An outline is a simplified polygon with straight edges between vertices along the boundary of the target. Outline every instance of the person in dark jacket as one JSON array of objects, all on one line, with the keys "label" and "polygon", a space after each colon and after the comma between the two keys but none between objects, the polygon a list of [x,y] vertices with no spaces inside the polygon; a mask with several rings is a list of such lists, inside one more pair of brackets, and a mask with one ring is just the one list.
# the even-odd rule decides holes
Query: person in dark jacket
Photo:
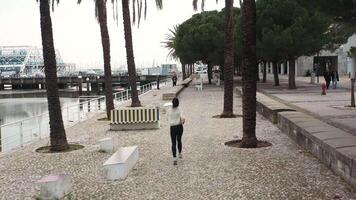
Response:
[{"label": "person in dark jacket", "polygon": [[331,78],[330,73],[327,69],[324,71],[324,75],[323,75],[325,80],[327,89],[329,89]]},{"label": "person in dark jacket", "polygon": [[174,73],[172,77],[173,86],[176,86],[177,80],[177,75]]},{"label": "person in dark jacket", "polygon": [[333,88],[336,89],[337,85],[337,83],[339,80],[339,76],[337,70],[333,70],[333,71],[331,75],[331,79],[333,84]]}]

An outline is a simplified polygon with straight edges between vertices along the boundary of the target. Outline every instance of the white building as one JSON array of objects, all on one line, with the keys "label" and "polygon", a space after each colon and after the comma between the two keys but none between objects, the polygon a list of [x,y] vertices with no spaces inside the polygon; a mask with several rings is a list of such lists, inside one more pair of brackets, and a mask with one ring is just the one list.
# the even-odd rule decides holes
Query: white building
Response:
[{"label": "white building", "polygon": [[[30,76],[36,73],[44,72],[44,65],[42,49],[35,46],[0,46],[0,74],[4,75],[9,74],[16,76]],[[73,71],[75,68],[75,64],[64,63],[58,50],[56,50],[56,56],[57,68],[58,74],[64,74],[68,71]]]},{"label": "white building", "polygon": [[[356,35],[349,38],[347,43],[341,46],[340,48],[333,52],[327,51],[321,51],[318,55],[310,56],[303,56],[297,59],[296,64],[296,76],[304,76],[309,73],[313,71],[318,64],[320,67],[319,75],[322,75],[327,65],[331,67],[332,69],[336,69],[340,75],[346,75],[351,73],[351,58],[348,57],[348,52],[352,46],[356,46]],[[288,63],[283,63],[280,68],[279,71],[280,74],[288,74]],[[272,66],[267,67],[267,73],[273,73]],[[260,66],[261,72],[263,67]]]}]

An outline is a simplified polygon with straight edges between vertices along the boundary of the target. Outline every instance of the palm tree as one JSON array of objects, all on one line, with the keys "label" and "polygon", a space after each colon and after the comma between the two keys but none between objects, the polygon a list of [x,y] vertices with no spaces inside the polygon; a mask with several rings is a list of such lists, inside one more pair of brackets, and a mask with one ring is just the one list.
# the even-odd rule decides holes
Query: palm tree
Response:
[{"label": "palm tree", "polygon": [[241,15],[242,14],[242,39],[243,50],[242,83],[243,97],[242,95],[243,113],[243,136],[242,140],[241,147],[246,148],[255,148],[257,145],[257,140],[255,131],[256,127],[256,92],[257,88],[256,79],[257,68],[256,49],[256,9],[255,0],[243,0]]},{"label": "palm tree", "polygon": [[[178,25],[177,25],[172,28],[174,29],[169,29],[169,33],[166,36],[166,40],[162,42],[164,48],[168,49],[168,57],[174,60],[179,60],[179,58],[176,51],[175,42],[176,34],[177,36]],[[182,68],[183,80],[186,79],[185,65],[184,62],[183,63],[181,59]]]},{"label": "palm tree", "polygon": [[137,107],[141,106],[141,104],[138,95],[136,81],[137,81],[136,74],[136,69],[135,65],[133,48],[132,39],[131,23],[130,16],[129,4],[129,0],[122,0],[122,5],[123,19],[124,29],[125,41],[126,53],[128,70],[129,78],[129,83],[131,87],[131,107]]},{"label": "palm tree", "polygon": [[[127,62],[129,78],[129,84],[131,87],[131,107],[137,107],[141,106],[141,104],[138,95],[136,81],[137,81],[135,64],[133,48],[132,39],[131,22],[129,4],[130,0],[121,0],[122,2],[122,8],[123,18],[124,30],[125,42]],[[137,4],[137,8],[138,12],[137,11],[138,19],[138,25],[139,25],[141,17],[142,9],[142,0],[132,0],[133,23],[135,23],[136,19],[136,14],[135,7]],[[156,4],[157,8],[162,9],[163,5],[161,0],[156,0]],[[147,0],[145,0],[144,15],[146,18],[147,8]],[[117,4],[117,0],[112,0],[112,2]]]},{"label": "palm tree", "polygon": [[352,61],[352,69],[353,67],[352,72],[354,74],[351,74],[351,107],[356,107],[355,104],[355,87],[356,71],[356,47],[351,47],[349,52],[348,53],[349,57],[351,57]]},{"label": "palm tree", "polygon": [[234,29],[233,6],[233,0],[225,0],[225,30],[224,28],[225,35],[224,62],[224,101],[223,112],[220,117],[232,117],[234,116],[233,111],[233,77],[234,55],[234,50],[233,46],[234,42]]},{"label": "palm tree", "polygon": [[[94,0],[95,4],[95,15],[98,22],[100,26],[101,38],[102,42],[103,54],[104,64],[105,86],[106,106],[107,118],[110,119],[110,113],[114,108],[113,96],[112,85],[112,81],[111,66],[110,61],[111,63],[110,50],[110,39],[108,31],[107,22],[107,15],[106,6],[107,0]],[[82,0],[78,0],[78,4],[80,4]]]},{"label": "palm tree", "polygon": [[[41,31],[43,51],[44,64],[45,72],[45,78],[46,82],[48,107],[49,113],[50,135],[50,151],[63,151],[68,149],[69,147],[67,140],[63,122],[60,103],[58,91],[57,74],[57,68],[55,51],[53,39],[52,24],[50,12],[50,0],[40,0],[40,11]],[[52,8],[54,4],[54,0],[52,0]]]}]

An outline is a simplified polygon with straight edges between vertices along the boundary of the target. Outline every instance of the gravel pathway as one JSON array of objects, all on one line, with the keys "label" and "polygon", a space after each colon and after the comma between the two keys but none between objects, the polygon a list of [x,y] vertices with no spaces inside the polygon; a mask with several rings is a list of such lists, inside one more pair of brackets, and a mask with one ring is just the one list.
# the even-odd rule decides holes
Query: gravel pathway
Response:
[{"label": "gravel pathway", "polygon": [[[183,136],[183,159],[179,160],[177,166],[173,166],[170,149],[169,127],[163,114],[160,130],[116,132],[109,131],[108,122],[96,121],[104,115],[99,115],[95,118],[83,122],[67,130],[69,141],[85,145],[84,149],[68,153],[48,154],[40,154],[32,151],[36,148],[49,142],[41,141],[17,151],[0,157],[0,199],[33,199],[38,190],[34,184],[40,177],[48,174],[65,172],[72,176],[74,184],[73,199],[228,199],[350,199],[356,196],[345,182],[335,175],[326,167],[310,154],[304,151],[272,124],[259,115],[257,117],[257,134],[259,139],[271,142],[274,146],[257,149],[239,149],[225,146],[223,142],[242,137],[241,127],[242,123],[241,118],[229,119],[217,119],[211,117],[218,114],[222,111],[223,90],[219,87],[208,86],[201,92],[195,92],[193,85],[183,91],[180,96],[181,107],[187,118]],[[101,167],[110,154],[101,153],[96,150],[95,143],[99,138],[118,135],[120,146],[139,145],[140,159],[125,181],[108,182],[103,179]],[[153,91],[141,97],[145,105],[163,103],[160,99],[164,89],[159,91]],[[235,97],[234,113],[241,114],[241,98]]]}]

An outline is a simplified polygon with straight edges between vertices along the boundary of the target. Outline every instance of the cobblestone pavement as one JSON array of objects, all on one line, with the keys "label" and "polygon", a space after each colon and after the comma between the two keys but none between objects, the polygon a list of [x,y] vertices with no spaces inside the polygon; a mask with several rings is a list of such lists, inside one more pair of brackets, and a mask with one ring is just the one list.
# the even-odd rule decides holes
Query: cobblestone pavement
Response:
[{"label": "cobblestone pavement", "polygon": [[[85,145],[84,149],[68,153],[46,154],[39,154],[32,151],[36,148],[47,143],[47,141],[39,142],[12,153],[0,157],[0,199],[32,199],[38,191],[34,183],[42,176],[52,173],[64,172],[70,174],[74,183],[73,199],[228,199],[350,199],[355,196],[347,184],[334,174],[314,157],[300,148],[290,139],[269,122],[259,115],[257,117],[257,135],[259,139],[271,142],[274,146],[258,149],[239,149],[225,146],[223,142],[242,137],[241,127],[242,123],[241,118],[229,119],[218,119],[211,117],[221,113],[222,109],[223,92],[222,88],[213,86],[204,86],[203,92],[196,92],[192,86],[183,91],[180,97],[181,101],[181,108],[185,113],[187,119],[184,127],[183,142],[183,159],[179,160],[177,166],[173,166],[170,149],[169,129],[164,114],[160,130],[116,132],[108,131],[109,127],[107,122],[91,119],[66,130],[70,141]],[[139,161],[131,172],[126,180],[114,182],[105,181],[102,177],[101,166],[111,154],[99,153],[93,145],[99,138],[117,135],[121,146],[138,145],[140,154]],[[149,92],[142,98],[145,105],[160,102],[162,90]],[[241,114],[241,98],[235,97],[234,113]]]}]

